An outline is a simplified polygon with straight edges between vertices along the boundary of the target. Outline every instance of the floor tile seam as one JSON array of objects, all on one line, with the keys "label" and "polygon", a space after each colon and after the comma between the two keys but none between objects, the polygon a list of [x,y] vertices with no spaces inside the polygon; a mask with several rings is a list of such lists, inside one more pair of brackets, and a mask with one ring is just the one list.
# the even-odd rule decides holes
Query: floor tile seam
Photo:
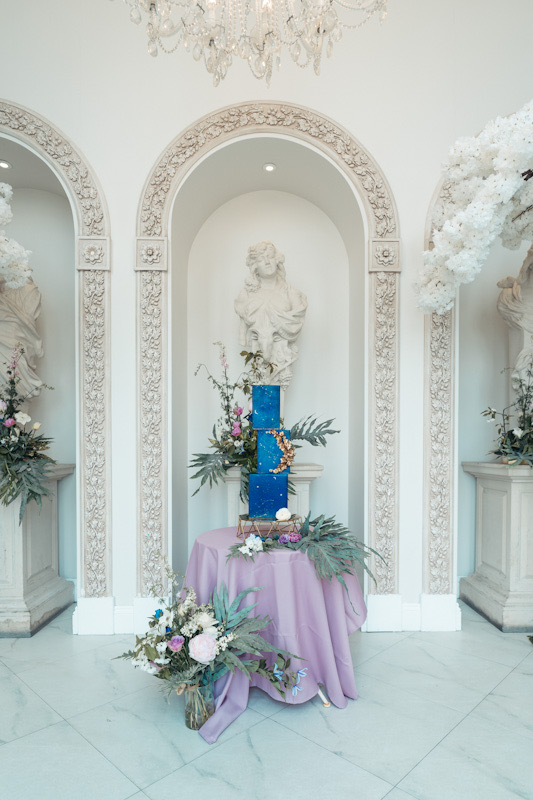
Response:
[{"label": "floor tile seam", "polygon": [[[515,669],[529,654],[520,659],[514,666],[510,666],[494,659],[474,654],[468,653],[467,656],[478,658],[482,660],[502,666],[507,667],[511,670]],[[449,651],[457,653],[464,654],[464,652],[457,648],[451,647],[445,644],[440,645],[436,645],[428,641],[427,644],[440,647]],[[415,637],[415,640],[420,641],[424,641],[423,639]]]},{"label": "floor tile seam", "polygon": [[73,732],[77,734],[94,750],[100,755],[116,770],[122,774],[124,778],[130,782],[137,789],[132,794],[142,791],[142,787],[137,784],[135,780],[126,775],[122,769],[115,764],[95,745],[90,741],[87,738],[84,734],[71,725],[68,719],[65,722]]},{"label": "floor tile seam", "polygon": [[490,720],[478,713],[476,713],[477,706],[467,715],[472,717],[477,721],[489,725],[493,731],[496,725],[504,734],[518,736],[525,740],[526,742],[531,743],[533,739],[533,731],[529,732],[508,727],[501,723]]},{"label": "floor tile seam", "polygon": [[[461,714],[469,714],[472,709],[470,709],[466,712],[462,709],[450,705],[431,698],[426,697],[415,691],[404,687],[400,687],[396,684],[390,682],[382,678],[378,678],[370,673],[366,673],[361,669],[361,674],[383,683],[397,691],[401,691],[423,700],[433,703],[438,706],[454,711]],[[476,706],[485,699],[486,694],[482,699],[476,702]],[[505,680],[506,676],[501,680]]]},{"label": "floor tile seam", "polygon": [[300,732],[296,732],[294,729],[290,728],[282,722],[277,721],[277,723],[286,730],[302,738],[325,751],[329,756],[333,756],[339,758],[353,767],[354,766],[370,775],[371,775],[386,783],[391,787],[389,791],[396,787],[387,779],[386,779],[367,768],[353,762],[348,759],[343,755],[329,749],[323,745],[316,742]]},{"label": "floor tile seam", "polygon": [[[12,673],[13,676],[20,680],[29,691],[39,700],[45,705],[54,713],[61,717],[61,721],[66,721],[66,717],[62,713],[57,710],[32,687],[25,681],[16,673]],[[56,722],[48,725],[42,726],[45,728],[58,723]],[[44,728],[40,728],[37,730],[41,730]]]},{"label": "floor tile seam", "polygon": [[[48,665],[51,666],[59,662],[65,662],[65,660],[71,661],[76,658],[92,653],[99,649],[110,646],[113,642],[109,642],[85,649],[75,653],[70,653],[65,656],[57,658],[47,659],[40,662],[40,666]],[[35,663],[31,663],[27,668],[23,668],[21,672],[25,672],[37,667]],[[0,657],[0,663],[2,664],[12,671],[14,671],[4,659]],[[17,660],[15,656],[8,656],[9,660],[15,661]],[[76,634],[65,634],[68,636]],[[114,656],[109,660],[114,660]],[[119,658],[120,656],[115,657]]]},{"label": "floor tile seam", "polygon": [[69,716],[64,717],[65,721],[73,720],[77,717],[91,712],[102,708],[107,705],[110,705],[127,697],[130,697],[138,693],[145,691],[148,687],[143,687],[143,688],[134,690],[125,694],[118,695],[115,697],[79,712],[76,713]]},{"label": "floor tile seam", "polygon": [[[250,730],[254,727],[264,722],[267,718],[265,718],[258,720],[254,723],[244,730],[241,730],[233,734],[223,742],[217,740],[216,742],[209,744],[209,750],[199,754],[171,772],[167,775],[163,777],[167,778],[174,773],[178,772],[198,760],[204,757],[215,750],[232,741],[236,737]],[[140,790],[144,792],[149,789],[164,778],[158,778],[157,780],[146,786]],[[222,736],[225,731],[223,731],[221,735]]]}]

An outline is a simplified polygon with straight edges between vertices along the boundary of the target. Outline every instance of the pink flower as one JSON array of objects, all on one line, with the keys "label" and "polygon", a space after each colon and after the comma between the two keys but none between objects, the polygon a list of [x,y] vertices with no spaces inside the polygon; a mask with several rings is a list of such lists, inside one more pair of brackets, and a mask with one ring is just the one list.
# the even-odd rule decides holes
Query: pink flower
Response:
[{"label": "pink flower", "polygon": [[301,533],[295,532],[290,532],[288,535],[291,542],[298,542],[302,537]]},{"label": "pink flower", "polygon": [[8,427],[12,427],[15,423],[15,419],[11,418],[9,418],[4,421],[4,426],[10,428]]},{"label": "pink flower", "polygon": [[242,415],[243,411],[243,408],[238,406],[237,406],[233,409],[233,413],[237,416],[238,416]]},{"label": "pink flower", "polygon": [[185,640],[183,636],[179,635],[174,635],[167,644],[167,647],[174,652],[179,652],[183,645]]},{"label": "pink flower", "polygon": [[7,405],[6,401],[2,400],[0,400],[0,412],[2,412],[6,410]]},{"label": "pink flower", "polygon": [[189,642],[189,655],[195,660],[203,664],[208,664],[215,658],[217,650],[216,647],[216,639],[213,635],[207,634],[199,634],[191,639]]},{"label": "pink flower", "polygon": [[241,428],[239,424],[238,423],[234,423],[233,427],[232,432],[231,432],[233,436],[239,436],[241,433]]}]

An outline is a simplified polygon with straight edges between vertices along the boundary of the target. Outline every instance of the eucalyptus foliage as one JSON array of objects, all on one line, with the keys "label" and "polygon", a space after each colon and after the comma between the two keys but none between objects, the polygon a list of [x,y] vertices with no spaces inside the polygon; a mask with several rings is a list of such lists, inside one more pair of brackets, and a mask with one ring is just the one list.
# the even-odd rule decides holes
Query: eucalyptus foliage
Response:
[{"label": "eucalyptus foliage", "polygon": [[[241,472],[240,495],[244,503],[248,500],[248,475],[256,470],[257,448],[257,433],[252,426],[252,420],[247,408],[251,397],[253,385],[260,382],[265,369],[273,371],[276,365],[270,362],[265,362],[260,351],[254,353],[242,350],[241,355],[247,368],[236,381],[230,381],[225,347],[220,342],[216,342],[220,352],[219,356],[222,369],[222,376],[220,380],[214,377],[203,363],[198,365],[195,374],[204,369],[207,375],[207,380],[220,395],[221,415],[213,427],[212,435],[209,439],[209,452],[193,454],[189,468],[196,470],[191,478],[201,481],[193,496],[207,483],[210,488],[224,480],[226,471],[232,467],[239,467]],[[325,446],[327,436],[340,432],[330,427],[334,420],[319,422],[316,417],[311,415],[296,423],[291,430],[291,441],[295,448],[301,447],[296,442],[301,441],[316,446]],[[245,401],[236,399],[244,395]],[[289,481],[289,491],[293,491]],[[243,403],[246,408],[242,407],[239,402]]]},{"label": "eucalyptus foliage", "polygon": [[[287,540],[289,535],[273,535],[262,540],[262,548],[258,551],[268,553],[275,549],[287,549],[304,552],[313,561],[318,578],[330,581],[335,577],[350,596],[343,574],[353,575],[358,563],[375,583],[375,578],[366,561],[372,554],[384,561],[382,556],[375,550],[355,538],[345,526],[335,520],[335,516],[327,517],[322,515],[312,520],[310,512],[298,531],[300,538],[294,541]],[[227,559],[238,557],[253,561],[257,552],[244,545],[237,544],[230,547]]]}]

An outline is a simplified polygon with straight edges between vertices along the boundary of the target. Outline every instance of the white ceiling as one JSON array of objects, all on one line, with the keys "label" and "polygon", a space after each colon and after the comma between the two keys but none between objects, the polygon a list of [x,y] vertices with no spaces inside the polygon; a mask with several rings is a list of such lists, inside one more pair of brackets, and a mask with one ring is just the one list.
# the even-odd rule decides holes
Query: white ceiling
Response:
[{"label": "white ceiling", "polygon": [[48,165],[32,152],[17,142],[0,136],[0,160],[5,160],[12,165],[12,169],[0,169],[0,181],[7,183],[15,189],[37,189],[65,196],[64,190],[60,182]]}]

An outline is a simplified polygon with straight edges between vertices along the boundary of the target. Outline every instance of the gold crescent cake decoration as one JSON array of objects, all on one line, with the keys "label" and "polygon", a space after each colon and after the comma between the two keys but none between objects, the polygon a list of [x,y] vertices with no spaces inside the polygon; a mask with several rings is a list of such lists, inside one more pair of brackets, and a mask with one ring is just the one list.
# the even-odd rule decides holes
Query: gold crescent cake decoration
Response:
[{"label": "gold crescent cake decoration", "polygon": [[288,438],[286,436],[283,430],[275,430],[273,429],[268,431],[271,435],[272,433],[276,439],[277,444],[282,454],[280,462],[275,469],[270,469],[269,472],[276,474],[283,472],[285,469],[289,468],[293,461],[295,456],[295,449]]}]

